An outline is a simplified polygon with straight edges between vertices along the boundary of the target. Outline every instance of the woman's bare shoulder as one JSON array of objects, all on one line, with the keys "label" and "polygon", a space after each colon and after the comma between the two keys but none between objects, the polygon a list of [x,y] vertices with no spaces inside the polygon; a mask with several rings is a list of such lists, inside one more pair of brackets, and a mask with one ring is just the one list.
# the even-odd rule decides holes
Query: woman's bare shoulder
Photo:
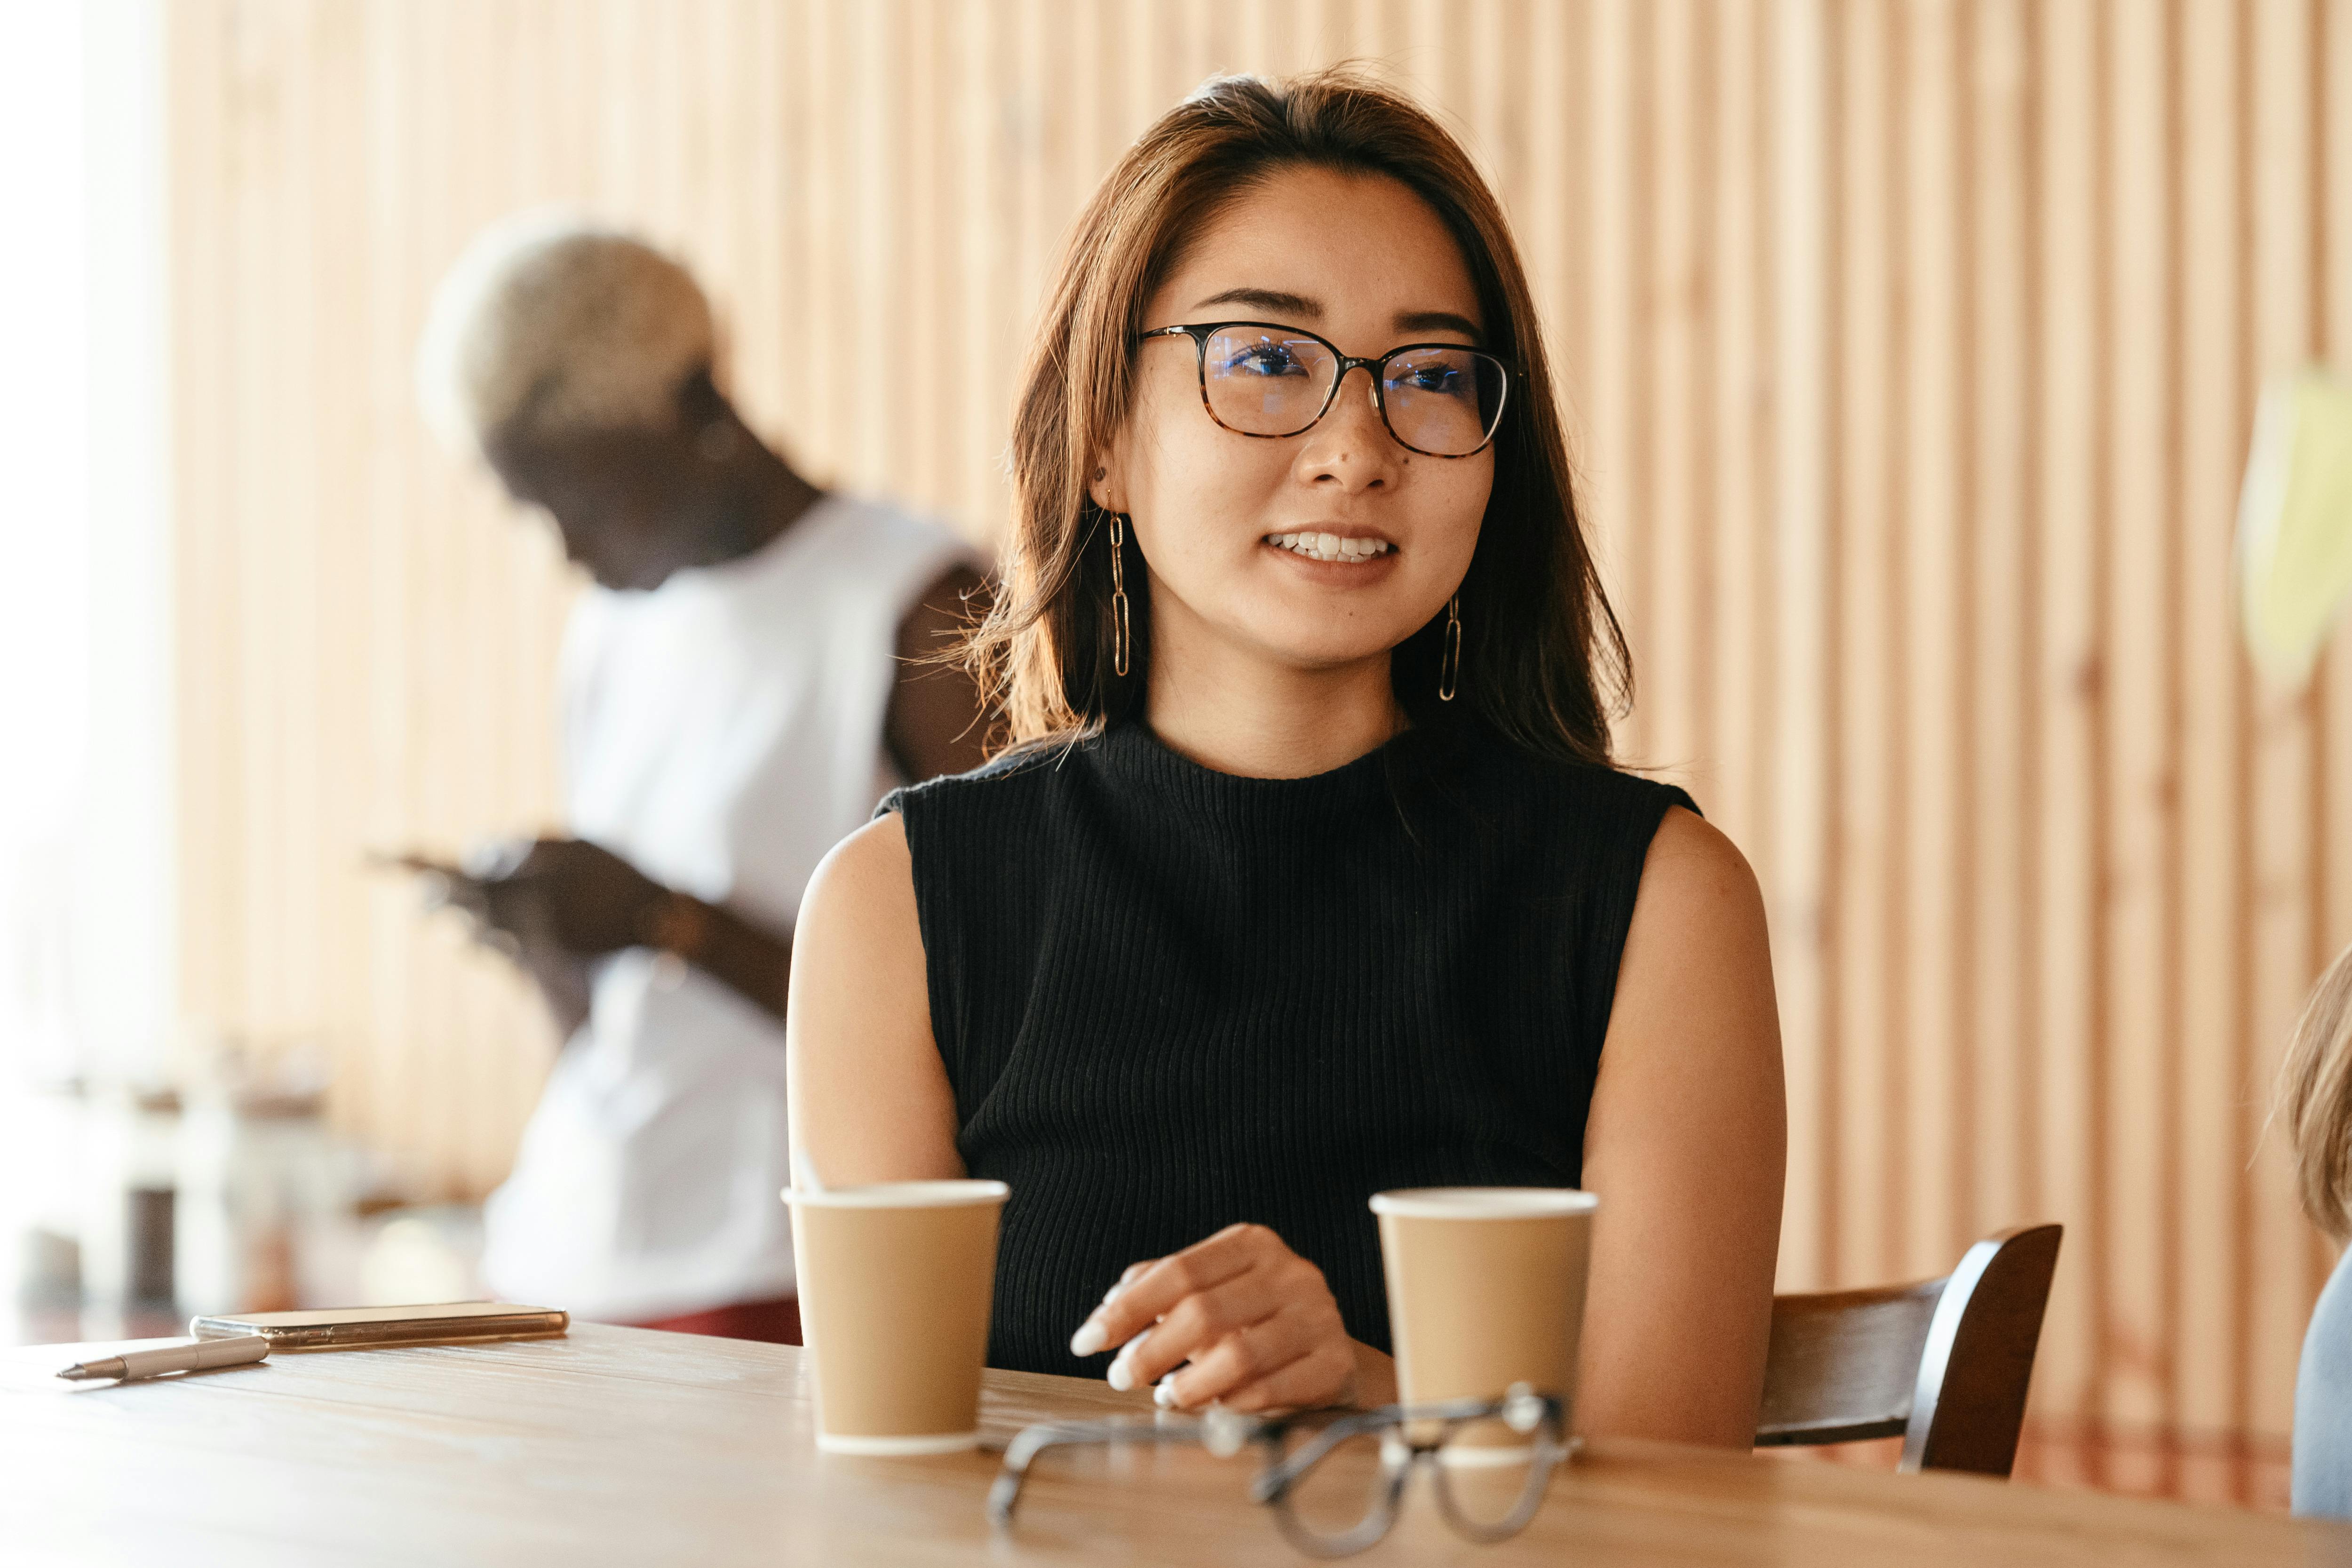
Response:
[{"label": "woman's bare shoulder", "polygon": [[884,1180],[960,1174],[954,1099],[933,1040],[924,952],[904,824],[890,813],[856,830],[835,847],[811,879],[795,932],[786,1028],[793,1141],[829,1182]]},{"label": "woman's bare shoulder", "polygon": [[1763,899],[1755,874],[1742,853],[1728,837],[1694,811],[1675,805],[1665,811],[1649,845],[1637,899],[1635,919],[1655,925],[1704,925],[1727,934],[1735,931],[1761,939],[1763,932]]},{"label": "woman's bare shoulder", "polygon": [[1621,960],[1607,1050],[1622,1057],[1629,1049],[1661,1048],[1672,1058],[1701,1045],[1713,1055],[1735,1050],[1778,1064],[1779,1042],[1765,904],[1755,873],[1731,838],[1694,812],[1677,805],[1665,811],[1649,847]]},{"label": "woman's bare shoulder", "polygon": [[845,837],[822,860],[804,894],[794,935],[788,1026],[822,1019],[826,1026],[815,1037],[826,1042],[870,1035],[877,1027],[929,1037],[927,983],[911,859],[902,820],[887,813]]},{"label": "woman's bare shoulder", "polygon": [[913,906],[912,862],[903,817],[895,811],[884,813],[842,839],[820,862],[803,896],[803,923],[812,906],[821,903],[843,905],[845,910],[901,896],[909,910]]}]

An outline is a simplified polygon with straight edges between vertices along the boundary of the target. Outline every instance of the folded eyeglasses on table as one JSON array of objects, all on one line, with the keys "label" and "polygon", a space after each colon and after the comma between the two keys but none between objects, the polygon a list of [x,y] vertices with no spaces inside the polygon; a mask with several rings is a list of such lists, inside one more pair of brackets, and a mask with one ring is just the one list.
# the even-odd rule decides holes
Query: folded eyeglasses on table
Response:
[{"label": "folded eyeglasses on table", "polygon": [[1340,1557],[1368,1549],[1389,1533],[1414,1468],[1430,1462],[1442,1517],[1463,1538],[1483,1543],[1503,1541],[1523,1530],[1539,1507],[1552,1469],[1571,1449],[1563,1402],[1517,1384],[1498,1400],[1471,1400],[1255,1416],[1212,1407],[1202,1418],[1169,1416],[1038,1424],[1024,1428],[1009,1444],[987,1503],[992,1521],[1009,1527],[1034,1463],[1049,1449],[1092,1445],[1198,1443],[1221,1458],[1255,1446],[1262,1464],[1249,1489],[1253,1500],[1271,1507],[1283,1534],[1300,1551],[1318,1557]]}]

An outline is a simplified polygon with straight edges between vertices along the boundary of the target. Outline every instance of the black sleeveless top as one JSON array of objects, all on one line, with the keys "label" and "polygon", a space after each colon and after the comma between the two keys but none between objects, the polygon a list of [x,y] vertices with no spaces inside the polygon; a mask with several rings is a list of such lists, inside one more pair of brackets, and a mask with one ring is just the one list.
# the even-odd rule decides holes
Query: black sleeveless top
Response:
[{"label": "black sleeveless top", "polygon": [[1127,1265],[1179,1250],[1238,1220],[1265,1223],[1324,1272],[1351,1336],[1386,1351],[1390,1331],[1371,1194],[1423,1185],[1573,1185],[1622,952],[1650,838],[1680,791],[1616,772],[1537,761],[1482,728],[1408,734],[1339,770],[1306,779],[1262,780],[1219,774],[1172,753],[1138,722],[1071,748],[1047,749],[894,793],[911,853],[936,1042],[956,1097],[961,1152],[971,1175],[1006,1181],[989,1364],[1062,1374],[1099,1373],[1104,1360],[1071,1357],[1067,1340]]}]

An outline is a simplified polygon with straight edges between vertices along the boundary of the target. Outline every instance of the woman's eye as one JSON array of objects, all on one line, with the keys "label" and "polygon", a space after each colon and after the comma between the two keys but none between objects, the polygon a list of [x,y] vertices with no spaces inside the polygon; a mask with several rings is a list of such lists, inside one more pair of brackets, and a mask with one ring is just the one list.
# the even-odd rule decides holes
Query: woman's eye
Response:
[{"label": "woman's eye", "polygon": [[1409,391],[1436,395],[1458,394],[1462,387],[1463,379],[1460,373],[1447,366],[1433,364],[1413,367],[1396,385]]},{"label": "woman's eye", "polygon": [[1224,374],[1265,376],[1285,376],[1305,374],[1305,369],[1298,358],[1284,344],[1265,343],[1250,346],[1226,359],[1222,367]]}]

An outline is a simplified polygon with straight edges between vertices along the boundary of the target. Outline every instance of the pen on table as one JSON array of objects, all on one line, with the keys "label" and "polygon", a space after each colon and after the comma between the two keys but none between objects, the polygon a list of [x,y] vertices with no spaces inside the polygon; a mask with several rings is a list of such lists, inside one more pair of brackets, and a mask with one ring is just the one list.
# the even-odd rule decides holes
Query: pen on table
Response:
[{"label": "pen on table", "polygon": [[268,1356],[271,1342],[267,1336],[257,1334],[192,1342],[185,1344],[128,1352],[74,1364],[55,1374],[59,1378],[70,1381],[110,1379],[127,1381],[175,1373],[255,1363]]}]

